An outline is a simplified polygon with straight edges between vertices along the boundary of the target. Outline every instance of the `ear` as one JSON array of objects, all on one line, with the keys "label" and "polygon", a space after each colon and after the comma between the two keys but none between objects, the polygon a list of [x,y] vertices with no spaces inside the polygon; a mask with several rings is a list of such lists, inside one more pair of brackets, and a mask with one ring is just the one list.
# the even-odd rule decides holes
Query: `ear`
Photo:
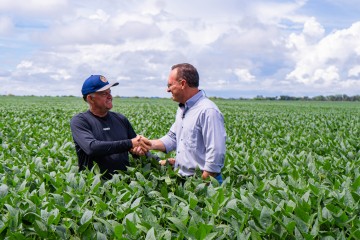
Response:
[{"label": "ear", "polygon": [[93,102],[93,98],[90,93],[88,96],[87,94],[87,102],[93,103],[94,101]]},{"label": "ear", "polygon": [[186,84],[187,83],[185,79],[181,79],[181,83],[182,89],[184,89]]}]

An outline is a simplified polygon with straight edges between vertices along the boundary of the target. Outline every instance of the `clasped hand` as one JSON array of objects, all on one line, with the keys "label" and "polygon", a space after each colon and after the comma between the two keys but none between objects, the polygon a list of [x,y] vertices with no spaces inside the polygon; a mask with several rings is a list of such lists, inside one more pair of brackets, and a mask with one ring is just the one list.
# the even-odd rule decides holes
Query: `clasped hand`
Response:
[{"label": "clasped hand", "polygon": [[151,149],[151,143],[146,137],[139,135],[138,136],[132,139],[131,138],[132,143],[132,147],[130,151],[131,153],[142,156],[143,155]]}]

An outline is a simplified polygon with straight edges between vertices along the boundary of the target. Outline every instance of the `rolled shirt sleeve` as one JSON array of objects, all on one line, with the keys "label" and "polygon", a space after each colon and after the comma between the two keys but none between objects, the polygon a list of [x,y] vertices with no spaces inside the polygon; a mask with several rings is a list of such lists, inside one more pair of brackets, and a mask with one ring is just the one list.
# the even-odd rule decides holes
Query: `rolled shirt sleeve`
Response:
[{"label": "rolled shirt sleeve", "polygon": [[226,134],[224,126],[224,121],[223,117],[220,112],[215,109],[207,109],[201,116],[202,129],[202,133],[204,141],[205,151],[205,161],[204,170],[210,172],[220,173],[222,168],[224,165],[225,154],[226,148]]},{"label": "rolled shirt sleeve", "polygon": [[168,153],[174,150],[176,150],[176,135],[175,131],[176,127],[176,121],[172,126],[167,134],[161,138],[160,137],[160,141],[162,141],[165,147],[166,151],[166,153]]}]

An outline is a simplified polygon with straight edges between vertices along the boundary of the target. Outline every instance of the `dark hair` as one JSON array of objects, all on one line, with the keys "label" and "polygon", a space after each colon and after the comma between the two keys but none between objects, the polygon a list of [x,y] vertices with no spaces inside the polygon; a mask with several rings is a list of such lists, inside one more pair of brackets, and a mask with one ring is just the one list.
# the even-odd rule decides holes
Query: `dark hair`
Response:
[{"label": "dark hair", "polygon": [[191,87],[198,87],[199,85],[199,75],[196,68],[192,65],[187,63],[182,63],[180,64],[172,65],[171,70],[177,69],[177,81],[181,80],[179,79],[185,79],[190,88]]},{"label": "dark hair", "polygon": [[87,98],[88,94],[84,95],[83,94],[83,98],[85,102],[87,102]]}]

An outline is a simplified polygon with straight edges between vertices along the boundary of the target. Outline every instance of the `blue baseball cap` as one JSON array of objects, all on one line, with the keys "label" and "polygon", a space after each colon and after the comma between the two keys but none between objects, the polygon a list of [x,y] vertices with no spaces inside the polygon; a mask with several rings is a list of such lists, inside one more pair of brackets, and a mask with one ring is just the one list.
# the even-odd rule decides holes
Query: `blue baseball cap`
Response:
[{"label": "blue baseball cap", "polygon": [[109,89],[111,87],[116,86],[120,83],[116,82],[110,84],[104,76],[100,75],[91,75],[91,76],[87,78],[84,82],[81,90],[83,95],[87,95],[91,93],[102,91]]}]

